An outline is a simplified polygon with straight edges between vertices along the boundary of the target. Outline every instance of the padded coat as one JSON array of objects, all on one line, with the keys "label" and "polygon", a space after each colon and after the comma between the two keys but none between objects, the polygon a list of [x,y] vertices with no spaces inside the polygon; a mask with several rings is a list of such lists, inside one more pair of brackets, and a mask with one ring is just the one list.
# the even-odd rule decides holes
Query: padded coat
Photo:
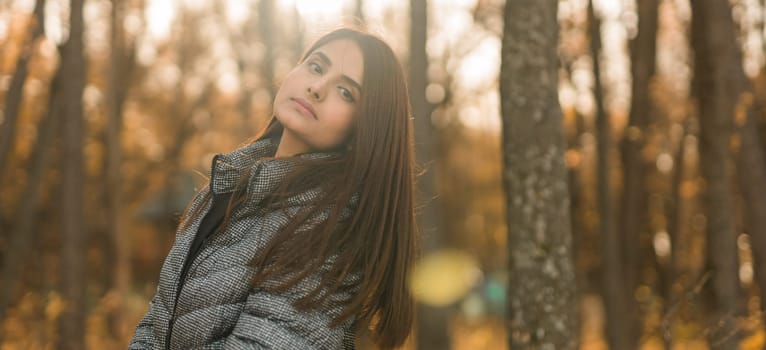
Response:
[{"label": "padded coat", "polygon": [[[310,276],[286,293],[271,293],[250,284],[254,271],[248,262],[261,251],[272,236],[289,221],[290,215],[317,198],[319,191],[308,191],[289,198],[287,210],[267,211],[259,204],[280,182],[291,169],[291,161],[279,158],[270,158],[275,152],[276,142],[265,138],[227,154],[216,155],[213,159],[209,186],[193,199],[189,213],[202,206],[202,210],[185,229],[179,228],[175,240],[162,267],[156,292],[149,304],[149,309],[136,328],[128,349],[354,349],[353,320],[348,320],[333,329],[328,325],[342,310],[337,306],[329,306],[309,311],[300,311],[293,307],[292,303],[319,284],[319,275]],[[189,266],[185,279],[180,281],[181,271],[200,222],[211,206],[211,200],[203,200],[207,191],[219,194],[235,191],[245,168],[250,168],[250,177],[247,182],[246,201],[233,209],[227,226],[207,239]],[[300,156],[311,158],[331,156],[322,152]],[[348,294],[330,296],[332,300],[347,298]],[[183,216],[182,222],[191,219]],[[352,277],[351,284],[359,277]]]}]

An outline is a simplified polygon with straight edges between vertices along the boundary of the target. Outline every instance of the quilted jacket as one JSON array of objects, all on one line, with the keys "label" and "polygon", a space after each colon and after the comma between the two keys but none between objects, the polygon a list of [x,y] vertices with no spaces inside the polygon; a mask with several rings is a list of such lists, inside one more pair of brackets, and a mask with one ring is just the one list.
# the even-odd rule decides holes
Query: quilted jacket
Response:
[{"label": "quilted jacket", "polygon": [[[329,306],[310,311],[298,311],[291,304],[319,284],[319,276],[309,276],[288,292],[275,294],[249,284],[254,272],[248,264],[275,233],[289,221],[289,216],[318,197],[319,190],[305,192],[287,199],[288,209],[267,211],[260,203],[269,192],[273,191],[292,167],[288,159],[270,158],[275,152],[276,142],[265,138],[227,154],[216,155],[213,159],[209,186],[193,199],[190,211],[203,205],[202,212],[184,229],[179,228],[175,241],[161,269],[157,290],[150,302],[148,311],[136,327],[128,349],[354,349],[353,319],[333,329],[328,325],[341,311],[340,307]],[[250,177],[247,183],[246,201],[233,210],[226,228],[214,234],[199,248],[199,252],[189,266],[184,280],[180,281],[181,271],[200,222],[211,206],[211,200],[203,200],[206,190],[220,195],[241,189],[236,188],[245,168],[250,168]],[[301,157],[325,157],[329,154],[313,153]],[[349,295],[333,295],[330,299],[345,298]]]}]

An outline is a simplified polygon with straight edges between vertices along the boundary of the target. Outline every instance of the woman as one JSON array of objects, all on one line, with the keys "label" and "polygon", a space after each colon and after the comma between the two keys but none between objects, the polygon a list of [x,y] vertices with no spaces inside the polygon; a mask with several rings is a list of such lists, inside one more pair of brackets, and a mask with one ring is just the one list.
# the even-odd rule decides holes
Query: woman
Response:
[{"label": "woman", "polygon": [[411,330],[413,307],[406,281],[414,253],[412,128],[407,89],[402,68],[391,48],[377,37],[358,30],[345,28],[330,32],[312,44],[297,66],[286,76],[274,100],[273,118],[260,136],[240,149],[213,157],[210,183],[194,198],[184,214],[175,241],[163,265],[157,291],[130,344],[130,349],[234,348],[239,349],[353,349],[356,332],[369,330],[378,347],[389,348],[401,345]]}]

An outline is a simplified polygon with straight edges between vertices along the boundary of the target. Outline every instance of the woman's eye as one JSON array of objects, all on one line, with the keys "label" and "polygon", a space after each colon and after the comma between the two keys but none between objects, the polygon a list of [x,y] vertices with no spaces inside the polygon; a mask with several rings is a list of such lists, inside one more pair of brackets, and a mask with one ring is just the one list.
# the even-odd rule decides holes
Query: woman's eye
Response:
[{"label": "woman's eye", "polygon": [[355,100],[353,95],[348,89],[341,87],[339,87],[340,93],[343,98],[351,102],[354,102]]},{"label": "woman's eye", "polygon": [[309,67],[311,71],[321,74],[322,73],[322,69],[320,65],[314,62],[309,62]]}]

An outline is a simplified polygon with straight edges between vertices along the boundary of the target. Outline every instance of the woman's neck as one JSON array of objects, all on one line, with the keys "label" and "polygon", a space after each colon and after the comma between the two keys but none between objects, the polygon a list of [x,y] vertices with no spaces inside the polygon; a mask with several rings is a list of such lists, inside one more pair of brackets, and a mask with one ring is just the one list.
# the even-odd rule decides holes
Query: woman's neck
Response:
[{"label": "woman's neck", "polygon": [[309,147],[294,135],[286,129],[283,132],[278,145],[275,153],[274,158],[278,158],[291,157],[301,153],[305,153],[310,151]]}]

